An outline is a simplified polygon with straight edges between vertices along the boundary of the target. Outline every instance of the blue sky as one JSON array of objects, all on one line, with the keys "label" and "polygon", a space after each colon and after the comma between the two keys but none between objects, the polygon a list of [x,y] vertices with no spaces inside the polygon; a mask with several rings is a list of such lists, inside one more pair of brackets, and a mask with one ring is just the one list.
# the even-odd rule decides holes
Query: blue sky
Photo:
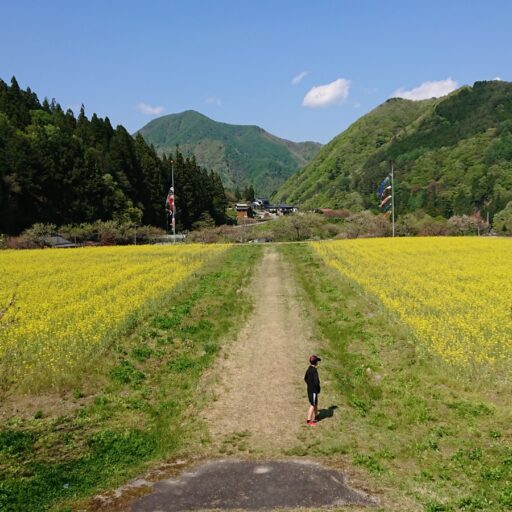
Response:
[{"label": "blue sky", "polygon": [[0,78],[8,82],[14,74],[23,88],[30,87],[41,98],[55,98],[63,107],[77,110],[82,102],[89,117],[94,112],[133,132],[157,116],[194,109],[220,122],[258,125],[278,136],[296,141],[313,140],[326,143],[365,113],[395,94],[413,98],[442,94],[456,87],[476,81],[495,79],[512,80],[510,53],[512,46],[512,2],[506,0],[468,1],[337,0],[230,0],[136,1],[126,0],[4,1],[0,9]]}]

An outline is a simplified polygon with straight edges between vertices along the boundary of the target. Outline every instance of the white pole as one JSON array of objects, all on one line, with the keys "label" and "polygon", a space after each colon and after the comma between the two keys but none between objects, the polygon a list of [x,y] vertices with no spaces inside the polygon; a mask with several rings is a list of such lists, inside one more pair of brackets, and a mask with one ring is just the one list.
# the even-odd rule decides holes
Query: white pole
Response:
[{"label": "white pole", "polygon": [[394,165],[392,162],[391,167],[391,177],[392,197],[392,233],[393,239],[395,236],[395,209],[394,188]]}]

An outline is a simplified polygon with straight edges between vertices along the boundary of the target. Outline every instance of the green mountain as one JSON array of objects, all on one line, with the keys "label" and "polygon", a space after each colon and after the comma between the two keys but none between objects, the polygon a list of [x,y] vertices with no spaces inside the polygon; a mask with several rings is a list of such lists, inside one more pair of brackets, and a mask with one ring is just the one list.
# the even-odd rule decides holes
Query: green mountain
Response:
[{"label": "green mountain", "polygon": [[233,189],[252,185],[259,195],[268,195],[272,193],[293,174],[311,160],[322,145],[314,142],[296,143],[279,138],[256,126],[241,126],[217,122],[195,111],[186,111],[182,113],[164,116],[153,120],[138,131],[148,143],[152,144],[159,154],[174,152],[177,144],[185,156],[193,154],[200,166],[211,169],[220,174],[225,187]]},{"label": "green mountain", "polygon": [[325,146],[307,166],[288,180],[279,190],[273,199],[299,204],[306,208],[324,207],[357,209],[377,207],[376,191],[380,182],[389,173],[391,161],[394,163],[396,183],[396,209],[399,214],[421,209],[432,215],[451,216],[478,212],[491,217],[512,199],[512,83],[500,81],[487,81],[464,87],[442,98],[418,101],[392,98],[361,118]]}]

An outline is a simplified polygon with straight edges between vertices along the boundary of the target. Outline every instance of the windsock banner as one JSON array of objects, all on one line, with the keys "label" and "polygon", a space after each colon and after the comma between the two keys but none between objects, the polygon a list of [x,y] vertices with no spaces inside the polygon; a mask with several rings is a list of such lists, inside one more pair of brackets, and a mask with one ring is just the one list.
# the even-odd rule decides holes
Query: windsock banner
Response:
[{"label": "windsock banner", "polygon": [[391,181],[389,176],[385,176],[387,177],[381,182],[377,192],[377,196],[380,200],[381,199],[386,190],[391,188],[391,184],[390,186]]},{"label": "windsock banner", "polygon": [[391,200],[392,196],[390,195],[389,195],[383,199],[380,204],[379,207],[382,208]]},{"label": "windsock banner", "polygon": [[387,175],[378,187],[377,196],[380,202],[379,207],[384,214],[389,211],[393,204],[394,199],[393,196],[393,183],[390,175]]},{"label": "windsock banner", "polygon": [[173,187],[171,187],[167,196],[166,201],[166,210],[170,213],[174,213],[174,191]]}]

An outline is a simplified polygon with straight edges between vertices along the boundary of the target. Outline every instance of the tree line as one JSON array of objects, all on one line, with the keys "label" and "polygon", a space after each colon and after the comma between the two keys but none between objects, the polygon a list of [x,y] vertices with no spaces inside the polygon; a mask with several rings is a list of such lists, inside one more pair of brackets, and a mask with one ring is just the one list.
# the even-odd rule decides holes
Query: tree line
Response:
[{"label": "tree line", "polygon": [[13,76],[10,85],[0,79],[0,233],[17,234],[36,223],[49,223],[59,225],[73,225],[111,220],[123,223],[151,225],[166,228],[169,220],[165,210],[165,200],[171,184],[171,176],[174,169],[177,212],[176,222],[178,230],[190,230],[197,226],[219,225],[225,222],[227,201],[223,185],[218,174],[200,167],[194,157],[185,159],[177,147],[174,153],[160,158],[152,145],[148,145],[139,133],[133,138],[122,125],[113,128],[108,117],[101,118],[94,114],[88,119],[83,104],[77,117],[69,108],[66,112],[55,100],[40,102],[36,94],[29,89],[22,90]]}]

